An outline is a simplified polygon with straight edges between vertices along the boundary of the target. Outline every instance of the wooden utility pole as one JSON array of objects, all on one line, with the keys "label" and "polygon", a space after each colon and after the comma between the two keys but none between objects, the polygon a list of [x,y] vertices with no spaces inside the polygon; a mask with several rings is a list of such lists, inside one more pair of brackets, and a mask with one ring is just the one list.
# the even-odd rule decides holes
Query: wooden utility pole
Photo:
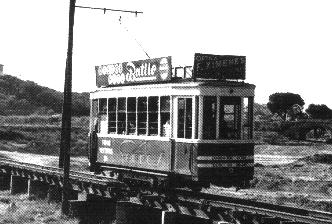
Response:
[{"label": "wooden utility pole", "polygon": [[68,43],[66,64],[65,75],[64,94],[62,114],[62,121],[61,138],[60,147],[59,164],[59,168],[63,168],[63,182],[62,205],[62,213],[68,216],[69,212],[69,204],[70,188],[69,184],[70,158],[70,150],[71,130],[72,96],[72,65],[73,43],[73,35],[74,21],[75,7],[82,8],[98,10],[103,10],[104,14],[108,11],[113,11],[125,13],[130,13],[139,14],[143,12],[124,10],[103,8],[99,8],[82,6],[75,6],[76,0],[70,0],[69,15],[69,22]]},{"label": "wooden utility pole", "polygon": [[71,119],[72,97],[72,64],[73,42],[73,34],[74,22],[75,6],[76,0],[70,0],[69,15],[69,22],[68,43],[66,64],[65,75],[64,94],[62,116],[62,126],[61,135],[60,150],[59,167],[63,169],[63,182],[62,205],[62,213],[67,215],[69,212],[69,179],[70,157],[70,151],[71,129]]}]

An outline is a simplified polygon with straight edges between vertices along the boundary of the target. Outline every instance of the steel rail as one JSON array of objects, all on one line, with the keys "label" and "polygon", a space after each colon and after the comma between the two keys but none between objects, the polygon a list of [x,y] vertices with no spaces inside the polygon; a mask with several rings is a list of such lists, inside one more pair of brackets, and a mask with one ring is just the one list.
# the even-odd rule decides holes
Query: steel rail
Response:
[{"label": "steel rail", "polygon": [[[28,163],[24,162],[20,162],[10,159],[5,158],[1,158],[0,161],[0,167],[3,166],[10,166],[16,169],[25,169],[28,171],[37,172],[51,175],[63,177],[63,169],[61,168],[54,167]],[[104,185],[106,186],[109,185],[121,187],[125,187],[127,186],[123,183],[113,178],[105,176],[92,174],[91,173],[76,171],[70,171],[70,179],[83,181],[95,184]]]},{"label": "steel rail", "polygon": [[301,208],[297,208],[288,206],[284,206],[262,202],[255,201],[247,199],[243,199],[231,197],[220,195],[211,194],[199,192],[193,192],[188,190],[180,189],[173,189],[174,194],[181,197],[177,198],[184,203],[194,203],[197,205],[202,204],[202,200],[207,205],[211,206],[215,208],[226,208],[234,210],[245,211],[251,213],[270,216],[277,217],[290,220],[303,222],[307,223],[322,224],[332,223],[332,213],[314,210],[309,210]]}]

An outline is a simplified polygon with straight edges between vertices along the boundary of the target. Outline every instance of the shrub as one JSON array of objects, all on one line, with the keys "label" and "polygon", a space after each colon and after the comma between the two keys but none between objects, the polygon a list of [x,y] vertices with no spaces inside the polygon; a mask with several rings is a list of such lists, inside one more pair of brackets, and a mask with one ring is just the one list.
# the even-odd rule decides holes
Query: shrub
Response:
[{"label": "shrub", "polygon": [[252,181],[253,187],[262,189],[267,190],[271,190],[275,191],[280,190],[285,186],[286,186],[292,182],[291,180],[280,175],[268,172],[263,175],[264,176],[259,177],[255,180]]},{"label": "shrub", "polygon": [[274,145],[284,144],[286,142],[290,140],[286,137],[275,132],[268,132],[270,133],[266,133],[263,137],[263,141],[269,144]]}]

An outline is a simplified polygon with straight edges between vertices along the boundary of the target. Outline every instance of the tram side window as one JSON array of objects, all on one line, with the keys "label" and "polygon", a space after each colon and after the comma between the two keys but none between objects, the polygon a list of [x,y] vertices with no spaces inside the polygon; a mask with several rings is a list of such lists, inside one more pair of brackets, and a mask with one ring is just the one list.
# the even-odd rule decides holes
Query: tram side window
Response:
[{"label": "tram side window", "polygon": [[130,135],[136,134],[136,97],[129,97],[127,100],[127,126],[128,134],[132,134]]},{"label": "tram side window", "polygon": [[160,132],[162,137],[169,137],[171,136],[170,121],[170,97],[168,96],[163,96],[161,97],[160,98]]},{"label": "tram side window", "polygon": [[137,104],[137,109],[138,131],[137,130],[138,135],[146,135],[147,131],[147,97],[138,97]]},{"label": "tram side window", "polygon": [[159,101],[159,97],[149,97],[148,100],[148,135],[158,135],[158,110],[159,104],[158,106]]},{"label": "tram side window", "polygon": [[216,137],[216,128],[217,104],[217,98],[214,96],[205,96],[203,99],[203,138],[206,139],[215,139]]},{"label": "tram side window", "polygon": [[90,128],[91,133],[94,130],[98,132],[98,120],[97,122],[98,116],[98,99],[94,99],[92,100],[91,109],[91,113]]},{"label": "tram side window", "polygon": [[107,133],[107,127],[108,129],[107,120],[107,99],[105,98],[101,98],[100,100],[99,98],[98,115],[97,123],[98,125],[98,133]]},{"label": "tram side window", "polygon": [[219,129],[219,138],[222,139],[240,139],[240,121],[241,113],[240,115],[241,102],[241,98],[239,97],[220,97],[220,108]]},{"label": "tram side window", "polygon": [[125,134],[126,130],[126,98],[122,97],[120,98],[118,98],[118,109],[117,116],[118,120],[117,123],[118,131],[117,129],[117,134]]},{"label": "tram side window", "polygon": [[101,114],[106,114],[107,112],[107,100],[106,98],[103,98],[99,99],[99,108],[98,112],[101,116]]},{"label": "tram side window", "polygon": [[244,114],[242,131],[243,139],[252,139],[253,137],[253,97],[248,97],[243,99],[243,106]]},{"label": "tram side window", "polygon": [[108,133],[116,133],[116,107],[117,103],[116,98],[111,98],[109,99],[108,100]]},{"label": "tram side window", "polygon": [[192,98],[179,98],[178,101],[178,127],[177,132],[178,138],[186,138],[190,139],[192,136]]}]

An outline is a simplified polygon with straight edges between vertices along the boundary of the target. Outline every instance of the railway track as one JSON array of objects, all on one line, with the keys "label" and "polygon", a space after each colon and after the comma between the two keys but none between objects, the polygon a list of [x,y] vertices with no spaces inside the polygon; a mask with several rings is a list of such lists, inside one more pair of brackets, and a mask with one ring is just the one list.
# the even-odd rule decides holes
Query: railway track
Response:
[{"label": "railway track", "polygon": [[[192,192],[187,190],[181,189],[175,189],[174,194],[178,196],[180,201],[192,203],[196,204],[197,206],[202,205],[206,207],[205,210],[213,210],[215,214],[211,214],[219,216],[221,215],[218,213],[223,213],[232,211],[243,212],[247,212],[249,217],[255,218],[256,223],[266,223],[261,219],[274,219],[274,223],[281,223],[284,221],[291,221],[295,223],[312,223],[319,224],[332,223],[332,213],[314,210],[310,210],[299,208],[284,206],[262,202],[225,196],[209,194],[200,192],[196,193],[194,197]],[[197,202],[197,197],[199,199]]]},{"label": "railway track", "polygon": [[[63,187],[63,169],[55,167],[49,166],[45,166],[21,162],[5,158],[0,158],[0,173],[11,174],[11,175],[20,176],[24,178],[31,178],[34,180],[38,180]],[[96,175],[92,173],[88,172],[82,172],[70,170],[70,187],[75,191],[80,191],[88,193],[97,194],[101,196],[111,196],[112,194],[111,189],[120,189],[125,192],[128,186],[122,182],[110,177],[100,175]]]},{"label": "railway track", "polygon": [[[283,206],[250,200],[192,191],[184,189],[171,189],[166,193],[142,194],[134,199],[142,205],[158,209],[177,213],[182,215],[196,217],[202,220],[202,223],[254,223],[306,223],[323,224],[332,223],[332,213]],[[89,194],[94,194],[105,197],[114,197],[122,191],[126,195],[130,195],[128,185],[112,178],[87,172],[71,171],[70,176],[71,187],[75,191],[85,192]],[[62,169],[54,167],[37,165],[33,164],[20,162],[8,159],[0,158],[0,173],[14,175],[41,181],[62,186],[62,177],[63,173]]]}]

